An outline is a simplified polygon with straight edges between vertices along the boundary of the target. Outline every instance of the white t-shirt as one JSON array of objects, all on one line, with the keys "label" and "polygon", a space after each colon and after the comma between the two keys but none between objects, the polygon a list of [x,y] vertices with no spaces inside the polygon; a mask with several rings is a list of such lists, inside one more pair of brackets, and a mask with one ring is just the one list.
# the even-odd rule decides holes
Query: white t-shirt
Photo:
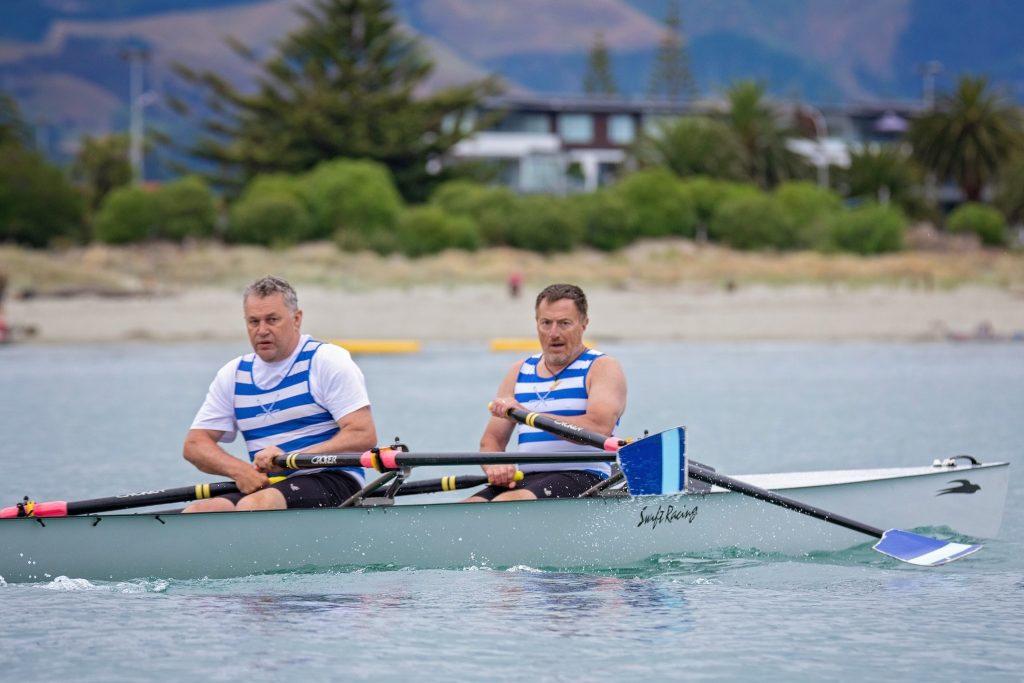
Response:
[{"label": "white t-shirt", "polygon": [[[326,343],[318,348],[311,361],[309,380],[311,393],[315,401],[329,411],[335,421],[354,411],[370,404],[363,374],[347,350],[334,344]],[[234,414],[234,394],[236,370],[242,355],[226,364],[220,369],[209,387],[208,393],[190,428],[225,432],[219,441],[228,442],[234,441],[238,429]],[[283,380],[310,336],[302,335],[294,351],[287,359],[273,363],[266,363],[256,356],[253,362],[253,377],[258,387],[266,388],[275,386]]]}]

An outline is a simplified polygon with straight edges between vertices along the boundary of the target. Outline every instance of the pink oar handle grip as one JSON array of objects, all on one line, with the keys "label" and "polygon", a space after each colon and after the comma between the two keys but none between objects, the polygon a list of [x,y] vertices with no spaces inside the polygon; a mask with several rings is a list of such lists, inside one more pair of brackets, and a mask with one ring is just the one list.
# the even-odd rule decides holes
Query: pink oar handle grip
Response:
[{"label": "pink oar handle grip", "polygon": [[622,441],[619,437],[608,437],[605,441],[603,445],[603,450],[611,452],[616,452],[620,449]]},{"label": "pink oar handle grip", "polygon": [[67,502],[63,501],[54,501],[35,504],[33,511],[33,516],[38,517],[58,517],[67,516]]},{"label": "pink oar handle grip", "polygon": [[360,457],[360,464],[364,467],[381,471],[399,469],[396,458],[400,451],[389,448],[382,448],[376,451],[372,450],[364,452]]},{"label": "pink oar handle grip", "polygon": [[[52,502],[37,503],[31,506],[29,514],[23,516],[32,517],[58,517],[67,516],[67,501],[50,501]],[[0,509],[0,518],[15,518],[19,517],[19,506],[12,506]]]}]

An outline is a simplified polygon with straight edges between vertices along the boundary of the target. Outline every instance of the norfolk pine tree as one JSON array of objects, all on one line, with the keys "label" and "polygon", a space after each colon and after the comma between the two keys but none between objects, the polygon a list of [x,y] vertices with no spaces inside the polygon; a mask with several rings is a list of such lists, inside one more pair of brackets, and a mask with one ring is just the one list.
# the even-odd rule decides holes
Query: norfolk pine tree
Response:
[{"label": "norfolk pine tree", "polygon": [[594,42],[588,55],[587,68],[583,82],[583,92],[590,95],[617,95],[617,88],[611,70],[610,55],[602,31],[596,31]]},{"label": "norfolk pine tree", "polygon": [[[428,173],[428,162],[441,159],[456,143],[473,132],[461,124],[484,96],[498,92],[495,79],[487,79],[421,96],[416,92],[434,68],[417,39],[406,34],[398,25],[390,0],[317,0],[296,10],[305,20],[303,26],[277,44],[274,54],[262,64],[240,41],[228,40],[238,54],[258,67],[257,87],[254,93],[243,93],[213,71],[197,72],[179,64],[176,72],[205,93],[210,114],[201,121],[203,133],[187,153],[218,168],[210,180],[235,190],[260,173],[300,173],[325,160],[341,157],[373,159],[387,165],[406,200],[422,200],[441,178]],[[188,108],[179,101],[177,107],[188,114]],[[446,117],[455,125],[441,126]]]},{"label": "norfolk pine tree", "polygon": [[664,21],[665,31],[657,49],[654,66],[652,71],[648,93],[655,97],[664,96],[671,101],[679,101],[683,99],[694,100],[699,93],[690,65],[688,52],[682,32],[682,21],[678,2],[673,0],[668,3],[668,11]]}]

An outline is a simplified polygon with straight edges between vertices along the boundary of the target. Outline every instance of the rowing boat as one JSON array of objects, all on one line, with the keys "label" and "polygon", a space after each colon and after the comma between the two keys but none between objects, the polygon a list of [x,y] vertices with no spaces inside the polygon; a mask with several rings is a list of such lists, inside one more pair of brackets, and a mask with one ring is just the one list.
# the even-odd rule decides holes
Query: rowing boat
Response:
[{"label": "rowing boat", "polygon": [[[357,507],[236,513],[136,513],[0,519],[0,575],[8,582],[47,581],[60,575],[95,580],[123,580],[135,578],[221,578],[273,572],[391,568],[529,567],[563,570],[586,570],[642,567],[654,558],[677,555],[699,557],[727,549],[749,550],[793,556],[848,549],[866,544],[863,534],[770,505],[749,496],[714,486],[701,492],[629,496],[608,492],[593,497],[484,504],[434,503],[393,504],[390,500],[367,498]],[[922,467],[737,475],[736,479],[881,527],[921,528],[979,539],[998,535],[1008,483],[1008,462],[982,463],[961,457]]]}]

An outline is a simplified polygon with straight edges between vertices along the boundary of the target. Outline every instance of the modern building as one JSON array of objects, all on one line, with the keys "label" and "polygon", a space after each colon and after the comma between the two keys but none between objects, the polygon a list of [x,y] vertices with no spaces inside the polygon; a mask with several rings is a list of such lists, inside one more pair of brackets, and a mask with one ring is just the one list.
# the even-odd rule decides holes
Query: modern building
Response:
[{"label": "modern building", "polygon": [[[522,193],[545,192],[558,194],[593,191],[612,182],[629,160],[627,151],[643,131],[654,130],[659,123],[684,116],[726,111],[726,105],[721,101],[673,102],[662,99],[636,99],[611,96],[548,97],[539,95],[514,95],[487,99],[470,126],[477,120],[491,120],[484,130],[453,148],[453,159],[481,161],[496,165],[500,182]],[[848,167],[851,152],[865,145],[900,140],[920,108],[920,104],[894,103],[859,105],[815,106],[801,103],[779,103],[779,117],[801,134],[790,141],[790,148],[819,169],[819,182],[827,184],[829,166]]]},{"label": "modern building", "polygon": [[661,100],[642,100],[605,96],[556,97],[531,96],[503,96],[487,100],[478,115],[494,119],[493,125],[457,146],[452,153],[456,159],[484,160],[497,164],[502,183],[521,192],[552,192],[560,194],[582,191],[592,191],[611,182],[627,161],[627,148],[635,142],[641,130],[655,125],[658,121],[697,112],[699,108],[688,104]]}]

